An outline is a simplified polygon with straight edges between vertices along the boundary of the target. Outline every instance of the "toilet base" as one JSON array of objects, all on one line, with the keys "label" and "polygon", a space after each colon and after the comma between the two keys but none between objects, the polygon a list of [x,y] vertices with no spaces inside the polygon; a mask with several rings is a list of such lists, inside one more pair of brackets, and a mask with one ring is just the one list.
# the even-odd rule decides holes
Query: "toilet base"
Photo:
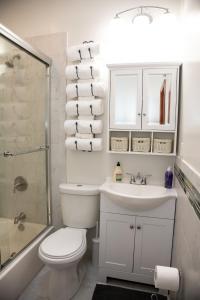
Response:
[{"label": "toilet base", "polygon": [[78,290],[80,286],[86,272],[86,267],[83,261],[77,262],[70,265],[65,269],[60,269],[62,270],[51,268],[49,279],[48,290],[48,299],[51,300],[67,300],[71,299]]}]

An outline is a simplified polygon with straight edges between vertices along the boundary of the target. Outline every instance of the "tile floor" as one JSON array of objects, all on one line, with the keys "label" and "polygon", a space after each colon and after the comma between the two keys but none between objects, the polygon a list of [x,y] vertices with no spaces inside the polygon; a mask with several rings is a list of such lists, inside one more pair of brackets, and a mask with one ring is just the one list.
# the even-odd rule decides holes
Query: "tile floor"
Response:
[{"label": "tile floor", "polygon": [[[47,284],[46,276],[50,270],[45,266],[37,275],[24,291],[18,300],[48,300],[48,297],[46,296]],[[97,282],[97,269],[93,267],[90,259],[86,258],[87,271],[84,279],[79,290],[71,300],[92,300],[93,293]],[[107,282],[109,284],[142,291],[152,292],[156,292],[156,289],[152,286],[119,280],[111,279]]]},{"label": "tile floor", "polygon": [[[45,296],[46,287],[45,276],[49,271],[48,267],[45,266],[38,274],[28,286],[24,291],[22,294],[18,299],[19,300],[48,300],[48,297]],[[87,266],[87,272],[80,288],[76,294],[73,298],[73,300],[91,300],[95,288],[97,276],[96,269],[92,266],[91,261],[87,260],[86,264]]]}]

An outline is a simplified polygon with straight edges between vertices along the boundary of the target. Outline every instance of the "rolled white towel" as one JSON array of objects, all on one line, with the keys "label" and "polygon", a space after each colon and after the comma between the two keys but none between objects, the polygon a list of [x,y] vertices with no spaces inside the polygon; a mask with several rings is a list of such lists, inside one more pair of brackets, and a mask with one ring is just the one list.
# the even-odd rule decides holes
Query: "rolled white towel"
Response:
[{"label": "rolled white towel", "polygon": [[[78,101],[89,101],[96,100],[96,98],[94,96],[84,97],[79,96]],[[75,100],[73,99],[72,99],[73,101]]]},{"label": "rolled white towel", "polygon": [[98,116],[103,114],[103,103],[102,99],[95,99],[97,100],[83,101],[68,101],[66,105],[66,112],[69,117],[87,116],[92,115]]},{"label": "rolled white towel", "polygon": [[79,83],[73,84],[75,83],[69,84],[67,85],[66,90],[67,95],[68,99],[71,99],[79,97],[88,97],[92,96],[99,97],[104,97],[105,92],[104,89],[103,84],[99,82],[90,82],[88,83]]},{"label": "rolled white towel", "polygon": [[94,116],[90,115],[87,115],[83,116],[78,116],[78,120],[94,120]]},{"label": "rolled white towel", "polygon": [[76,45],[78,46],[69,47],[67,50],[67,56],[69,61],[79,61],[87,59],[92,59],[97,55],[99,54],[99,44],[95,43],[84,43],[86,44]]},{"label": "rolled white towel", "polygon": [[65,144],[66,148],[71,150],[88,151],[101,151],[102,149],[102,140],[101,138],[87,139],[81,139],[74,137],[70,137],[65,140]]},{"label": "rolled white towel", "polygon": [[64,123],[64,128],[67,135],[73,135],[77,133],[86,134],[90,133],[94,134],[98,134],[102,133],[102,121],[100,120],[66,120]]},{"label": "rolled white towel", "polygon": [[98,77],[99,75],[99,69],[97,65],[91,64],[81,64],[77,65],[71,65],[67,66],[65,70],[66,78],[69,80],[79,80],[90,79],[94,79]]},{"label": "rolled white towel", "polygon": [[76,138],[85,139],[93,139],[93,134],[86,134],[76,133],[75,136]]}]

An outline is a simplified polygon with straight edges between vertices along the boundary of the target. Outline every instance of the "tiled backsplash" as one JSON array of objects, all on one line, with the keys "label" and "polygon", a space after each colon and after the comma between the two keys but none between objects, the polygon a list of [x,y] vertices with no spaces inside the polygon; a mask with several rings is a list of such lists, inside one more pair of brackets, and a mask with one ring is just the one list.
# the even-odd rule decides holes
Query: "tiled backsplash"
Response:
[{"label": "tiled backsplash", "polygon": [[199,219],[200,219],[200,194],[199,192],[178,166],[179,165],[175,164],[175,174],[181,186],[190,202],[193,208]]}]

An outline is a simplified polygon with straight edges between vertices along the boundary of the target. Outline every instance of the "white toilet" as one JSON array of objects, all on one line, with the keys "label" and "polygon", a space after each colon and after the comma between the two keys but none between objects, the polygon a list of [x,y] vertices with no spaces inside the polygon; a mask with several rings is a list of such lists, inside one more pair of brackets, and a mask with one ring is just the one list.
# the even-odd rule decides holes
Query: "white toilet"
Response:
[{"label": "white toilet", "polygon": [[78,289],[81,283],[84,273],[84,264],[80,261],[86,251],[87,247],[86,235],[87,229],[95,226],[99,216],[99,191],[98,186],[92,185],[66,184],[60,184],[59,188],[61,195],[61,206],[63,222],[64,225],[69,226],[60,229],[47,237],[41,244],[39,248],[39,256],[42,261],[51,268],[51,271],[48,286],[48,299],[53,300],[64,300],[71,299]]}]

